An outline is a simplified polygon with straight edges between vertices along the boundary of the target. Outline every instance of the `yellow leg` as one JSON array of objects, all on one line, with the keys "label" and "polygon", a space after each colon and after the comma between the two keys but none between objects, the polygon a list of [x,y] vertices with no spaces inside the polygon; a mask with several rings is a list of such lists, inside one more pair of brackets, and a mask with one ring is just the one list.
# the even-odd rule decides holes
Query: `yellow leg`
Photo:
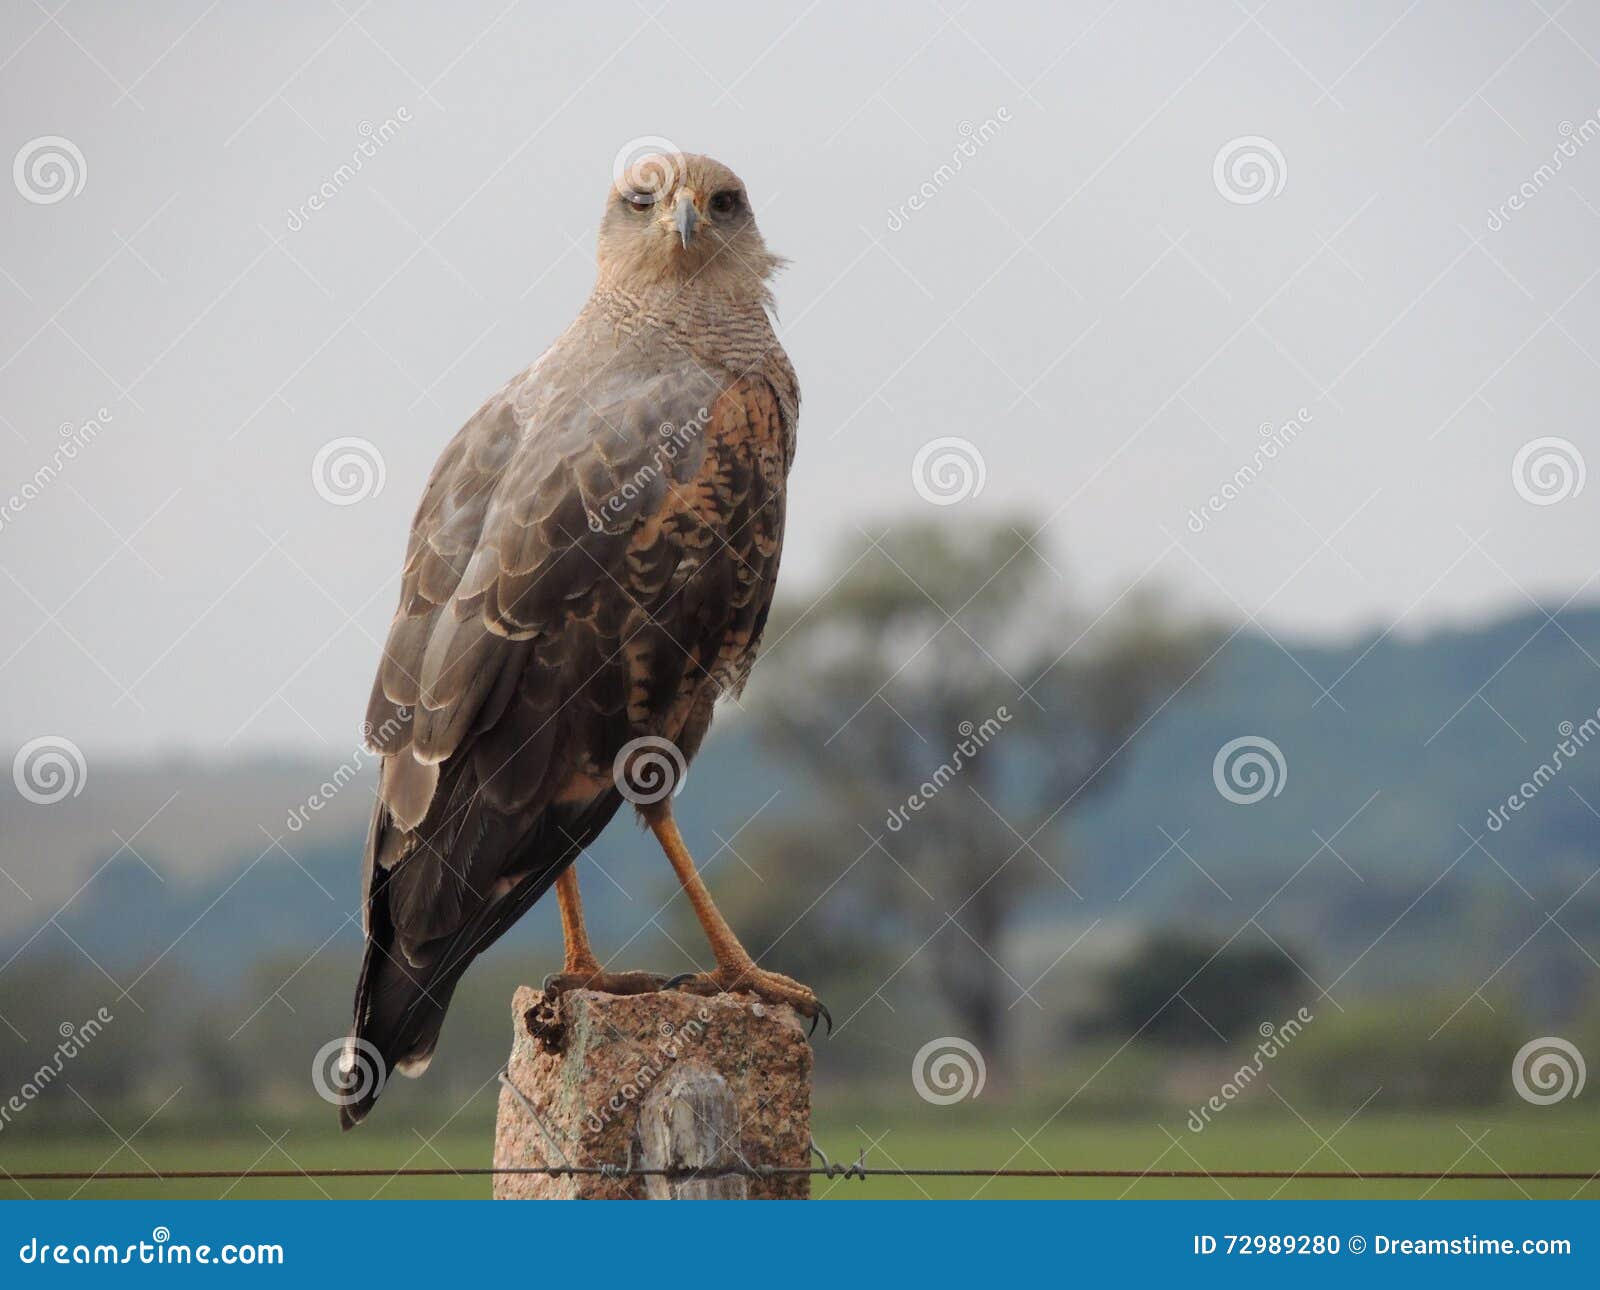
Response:
[{"label": "yellow leg", "polygon": [[707,937],[719,968],[748,972],[756,971],[756,965],[716,906],[679,831],[669,807],[650,818],[649,825],[673,868]]},{"label": "yellow leg", "polygon": [[787,1004],[805,1016],[826,1019],[831,1030],[831,1017],[810,988],[786,976],[759,968],[716,906],[673,819],[669,799],[646,816],[650,827],[670,862],[706,936],[718,966],[716,971],[680,979],[681,986],[703,993],[740,991],[752,993],[771,1002]]},{"label": "yellow leg", "polygon": [[575,867],[569,866],[557,880],[556,886],[564,943],[564,972],[574,974],[580,973],[591,975],[601,972],[601,965],[593,953],[587,934],[577,876]]},{"label": "yellow leg", "polygon": [[586,931],[576,869],[569,866],[556,881],[556,890],[564,941],[564,970],[546,979],[545,992],[552,995],[573,989],[587,989],[614,994],[640,994],[662,989],[665,978],[658,974],[639,972],[607,972],[594,953]]}]

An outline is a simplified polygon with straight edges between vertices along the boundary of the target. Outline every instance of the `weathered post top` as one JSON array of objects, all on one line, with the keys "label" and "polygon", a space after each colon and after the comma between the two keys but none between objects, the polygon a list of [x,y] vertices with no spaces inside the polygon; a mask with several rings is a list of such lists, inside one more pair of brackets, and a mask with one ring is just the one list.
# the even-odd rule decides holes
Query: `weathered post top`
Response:
[{"label": "weathered post top", "polygon": [[803,1199],[810,1195],[805,1174],[763,1178],[746,1172],[717,1174],[718,1167],[746,1170],[762,1165],[803,1167],[809,1164],[811,1051],[803,1021],[792,1010],[740,994],[697,995],[672,990],[626,996],[571,990],[554,1002],[530,987],[519,987],[513,1001],[513,1044],[499,1103],[494,1158],[496,1168],[625,1166],[703,1170],[711,1176],[690,1180],[635,1176],[498,1174],[493,1185],[496,1198],[558,1199],[701,1198]]}]

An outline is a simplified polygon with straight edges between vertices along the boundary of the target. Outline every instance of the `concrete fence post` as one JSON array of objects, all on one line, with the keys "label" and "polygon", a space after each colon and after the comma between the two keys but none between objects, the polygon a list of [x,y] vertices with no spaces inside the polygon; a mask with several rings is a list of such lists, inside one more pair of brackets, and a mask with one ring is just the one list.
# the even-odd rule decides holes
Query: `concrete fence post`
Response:
[{"label": "concrete fence post", "polygon": [[[805,1023],[787,1007],[768,1005],[742,993],[704,997],[672,990],[624,997],[574,990],[554,1000],[523,986],[513,1000],[513,1042],[499,1101],[493,1164],[498,1168],[617,1167],[616,1174],[498,1174],[493,1195],[507,1199],[692,1199],[707,1198],[796,1199],[810,1196],[808,1176],[760,1177],[755,1166],[805,1167],[809,1164],[811,1053]],[[627,1175],[627,1167],[703,1171],[701,1178]]]}]

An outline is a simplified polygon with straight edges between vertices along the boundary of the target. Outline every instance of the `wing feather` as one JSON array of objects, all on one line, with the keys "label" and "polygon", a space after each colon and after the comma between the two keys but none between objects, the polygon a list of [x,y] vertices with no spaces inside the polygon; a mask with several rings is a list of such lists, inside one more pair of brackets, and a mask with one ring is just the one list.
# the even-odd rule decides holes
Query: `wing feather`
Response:
[{"label": "wing feather", "polygon": [[743,683],[770,602],[782,525],[782,488],[793,440],[784,398],[759,377],[714,376],[689,360],[624,370],[585,382],[568,378],[573,360],[549,356],[481,407],[442,454],[413,522],[399,601],[368,707],[369,742],[384,758],[367,862],[368,955],[358,992],[356,1034],[378,1043],[386,1062],[417,1061],[431,1053],[450,992],[465,965],[509,926],[610,819],[622,801],[609,776],[615,751],[639,733],[667,733],[691,758],[705,732],[715,694]]}]

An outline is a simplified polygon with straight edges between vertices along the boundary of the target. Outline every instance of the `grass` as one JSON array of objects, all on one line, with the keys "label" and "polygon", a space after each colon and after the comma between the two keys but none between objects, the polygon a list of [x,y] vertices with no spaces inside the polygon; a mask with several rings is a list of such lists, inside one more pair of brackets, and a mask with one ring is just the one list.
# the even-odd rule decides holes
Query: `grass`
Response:
[{"label": "grass", "polygon": [[[822,1107],[815,1135],[837,1160],[869,1145],[870,1164],[1092,1168],[1600,1171],[1600,1116],[1572,1106],[1451,1112],[1312,1112],[1231,1108],[1198,1135],[1185,1129],[1180,1113],[1058,1118],[1041,1128],[1049,1109],[966,1105],[892,1110]],[[293,1179],[231,1183],[214,1181],[47,1183],[6,1182],[5,1173],[128,1169],[482,1166],[489,1164],[491,1127],[486,1110],[475,1107],[427,1140],[408,1126],[380,1116],[353,1135],[339,1135],[326,1116],[231,1126],[157,1121],[124,1146],[110,1126],[66,1132],[45,1128],[26,1138],[19,1123],[0,1136],[0,1198],[42,1197],[477,1198],[489,1195],[488,1178]],[[1600,1183],[1499,1181],[1468,1183],[1211,1180],[1079,1180],[873,1179],[865,1181],[818,1178],[813,1192],[825,1198],[1116,1198],[1234,1198],[1600,1197]]]}]

